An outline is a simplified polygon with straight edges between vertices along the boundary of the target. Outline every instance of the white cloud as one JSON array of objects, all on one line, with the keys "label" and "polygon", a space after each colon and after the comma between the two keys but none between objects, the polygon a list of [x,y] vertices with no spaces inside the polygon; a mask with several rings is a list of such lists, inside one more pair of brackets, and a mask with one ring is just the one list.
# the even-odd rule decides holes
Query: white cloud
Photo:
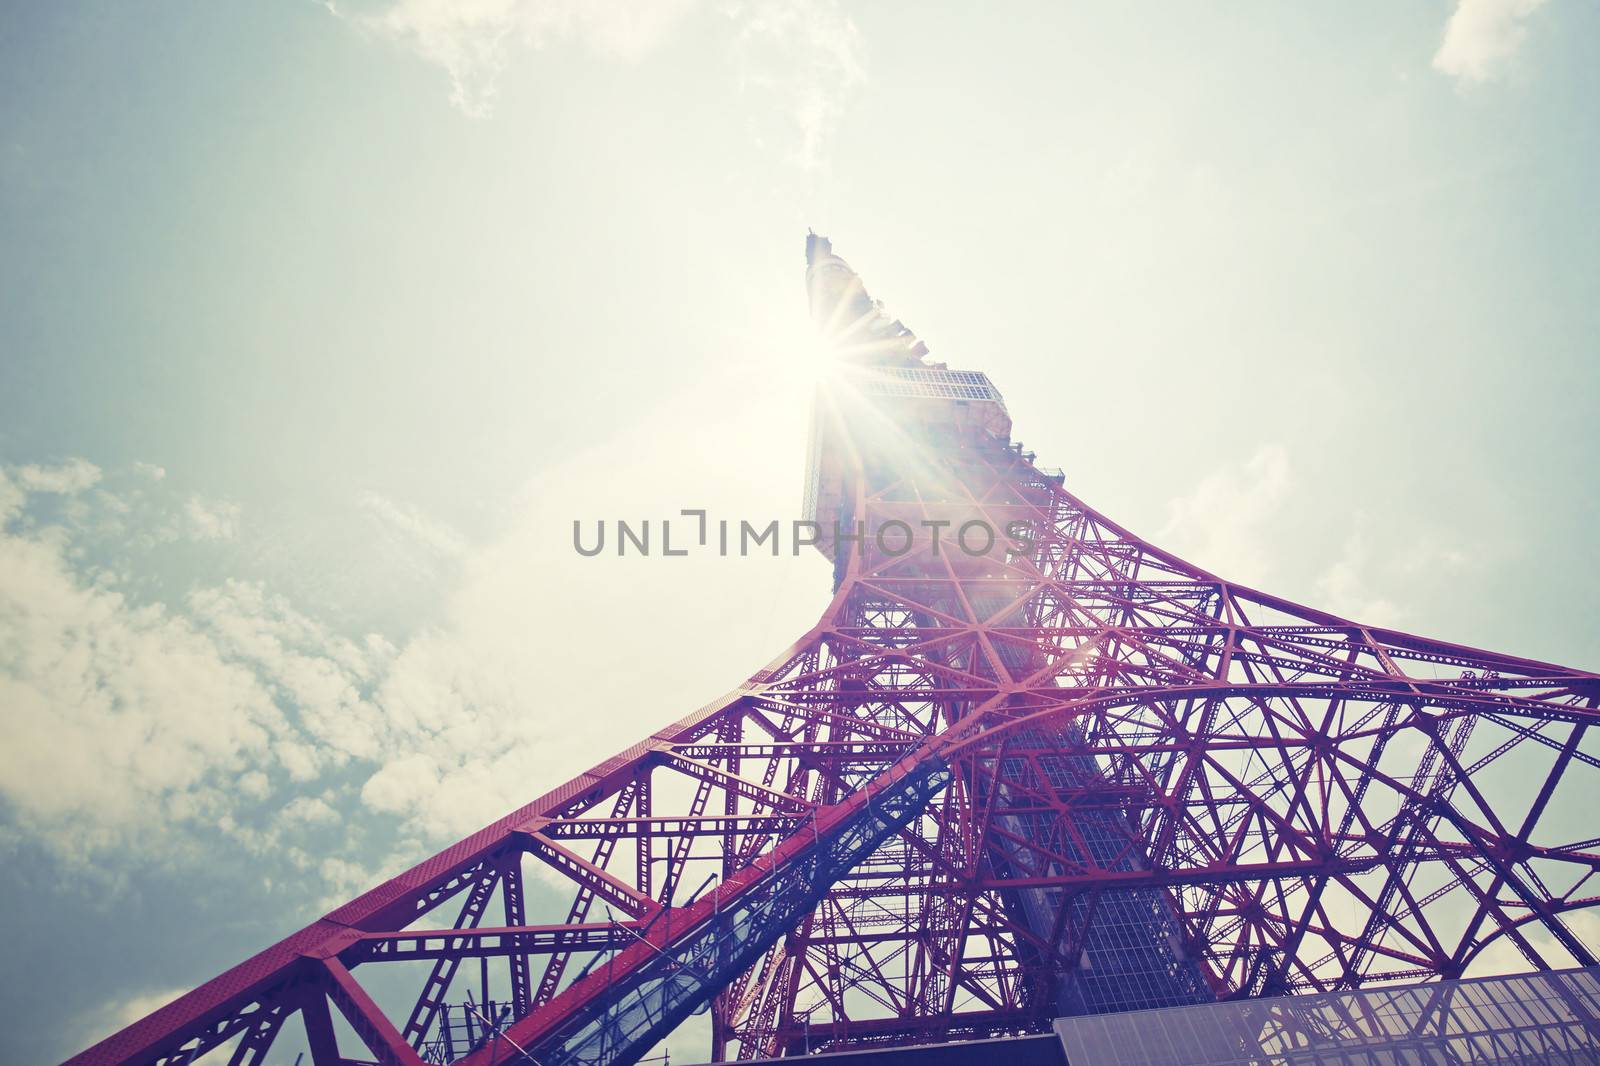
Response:
[{"label": "white cloud", "polygon": [[325,798],[313,796],[297,796],[284,806],[282,814],[287,822],[298,822],[310,824],[324,824],[336,822],[338,818],[338,812]]},{"label": "white cloud", "polygon": [[[334,826],[351,813],[361,780],[372,776],[367,805],[379,814],[419,814],[415,804],[438,801],[442,813],[420,820],[430,834],[473,828],[469,820],[511,806],[536,733],[517,729],[538,671],[527,667],[512,685],[496,670],[504,657],[475,658],[454,634],[423,636],[408,646],[403,669],[394,669],[397,649],[378,636],[355,641],[331,630],[259,584],[234,579],[196,589],[170,604],[137,602],[126,595],[116,574],[87,563],[79,540],[96,527],[96,516],[68,516],[42,525],[26,510],[32,494],[82,491],[99,479],[90,463],[69,463],[57,468],[0,469],[0,701],[8,733],[0,751],[0,794],[8,813],[7,838],[34,838],[79,874],[111,851],[155,855],[178,862],[211,826],[247,851],[283,857],[290,865],[349,887],[370,853],[345,858],[336,869],[286,847],[285,827]],[[149,500],[140,520],[162,528],[178,522],[203,539],[231,538],[237,530],[237,508],[192,498],[166,508]],[[414,750],[460,771],[447,786],[420,787]],[[461,545],[391,504],[387,518],[454,551]],[[351,763],[359,764],[355,788],[312,790],[312,785]],[[470,777],[492,770],[501,788],[474,789]],[[270,804],[275,791],[293,796],[279,811]],[[484,629],[468,623],[468,645]]]},{"label": "white cloud", "polygon": [[[180,862],[218,832],[249,854],[271,854],[305,879],[330,878],[351,889],[359,876],[465,834],[718,695],[812,623],[826,600],[826,561],[818,559],[582,559],[571,548],[572,518],[675,515],[683,507],[703,506],[730,517],[782,516],[798,502],[768,475],[777,458],[755,446],[730,450],[726,442],[766,440],[774,415],[754,401],[766,393],[787,406],[796,384],[752,368],[736,388],[752,402],[734,406],[696,389],[665,401],[658,421],[634,426],[531,483],[503,534],[478,545],[378,497],[363,501],[389,527],[459,554],[441,577],[444,608],[437,621],[399,643],[339,633],[258,581],[223,580],[158,603],[141,603],[84,548],[100,516],[42,526],[25,510],[29,495],[0,470],[0,498],[17,520],[0,532],[0,706],[18,722],[0,753],[0,795],[12,814],[11,832],[35,838],[79,870],[114,851]],[[139,527],[192,524],[195,499],[145,492],[137,516]],[[718,654],[702,655],[702,632],[718,633]],[[307,845],[299,837],[312,831],[344,838]],[[596,478],[595,471],[620,471],[626,479]],[[332,854],[347,864],[336,869],[321,862]]]},{"label": "white cloud", "polygon": [[267,760],[272,742],[287,732],[283,714],[247,667],[221,657],[213,641],[190,622],[158,606],[135,606],[116,592],[82,580],[72,569],[59,536],[0,536],[0,704],[7,716],[7,743],[0,747],[0,790],[25,828],[32,828],[61,854],[81,859],[101,847],[123,842],[124,835],[168,820],[186,822],[230,805],[227,777]]},{"label": "white cloud", "polygon": [[376,870],[337,856],[330,856],[322,859],[316,868],[329,890],[323,901],[324,905],[331,909],[371,887],[381,879]]},{"label": "white cloud", "polygon": [[166,477],[167,471],[162,466],[141,461],[137,461],[132,464],[134,472],[153,481],[161,481]]},{"label": "white cloud", "polygon": [[263,772],[259,770],[252,770],[240,776],[236,781],[235,786],[239,793],[252,799],[259,800],[264,799],[271,794],[271,782],[269,777]]},{"label": "white cloud", "polygon": [[[200,825],[222,825],[234,815],[257,810],[278,785],[309,780],[358,756],[377,753],[381,717],[362,695],[393,650],[379,639],[357,644],[329,632],[253,584],[235,581],[196,591],[175,606],[133,601],[121,590],[118,576],[84,561],[75,537],[94,523],[42,525],[19,521],[30,493],[93,485],[87,463],[64,466],[72,474],[0,471],[0,707],[5,713],[6,743],[0,746],[0,790],[14,830],[33,837],[80,870],[100,852],[160,841],[149,853],[177,858]],[[271,831],[253,837],[263,850],[277,847]]]},{"label": "white cloud", "polygon": [[197,495],[189,497],[184,512],[189,533],[196,539],[206,541],[232,540],[238,536],[241,510],[237,504],[224,501],[207,501]]},{"label": "white cloud", "polygon": [[1162,546],[1226,579],[1259,586],[1272,571],[1274,552],[1267,540],[1272,518],[1281,511],[1281,503],[1291,481],[1288,450],[1280,444],[1267,444],[1241,466],[1227,466],[1205,477],[1193,491],[1170,502],[1169,519],[1155,539]]},{"label": "white cloud", "polygon": [[1447,24],[1442,42],[1432,61],[1433,68],[1464,83],[1480,83],[1492,80],[1503,74],[1527,35],[1526,19],[1546,4],[1546,0],[1459,0]]},{"label": "white cloud", "polygon": [[284,599],[268,595],[259,584],[229,581],[220,586],[200,590],[190,596],[186,607],[227,660],[248,665],[262,685],[282,704],[295,709],[297,727],[309,747],[281,749],[277,756],[292,777],[304,781],[330,766],[342,766],[352,758],[372,759],[382,751],[385,727],[382,712],[365,696],[395,653],[384,639],[373,636],[360,643],[342,637],[294,609]]},{"label": "white cloud", "polygon": [[14,475],[18,484],[26,491],[68,495],[79,492],[94,485],[101,479],[102,473],[98,467],[80,458],[74,458],[63,463],[50,466],[29,465],[15,468]]},{"label": "white cloud", "polygon": [[98,571],[80,572],[73,557],[70,530],[60,526],[13,528],[31,493],[78,494],[100,480],[99,469],[80,459],[54,467],[0,470],[0,706],[6,714],[6,743],[0,746],[0,790],[19,829],[32,832],[61,855],[80,859],[111,843],[124,843],[135,828],[198,817],[227,805],[224,775],[244,770],[285,729],[282,715],[248,670],[217,655],[214,644],[190,622],[157,605],[138,606],[125,600]]}]

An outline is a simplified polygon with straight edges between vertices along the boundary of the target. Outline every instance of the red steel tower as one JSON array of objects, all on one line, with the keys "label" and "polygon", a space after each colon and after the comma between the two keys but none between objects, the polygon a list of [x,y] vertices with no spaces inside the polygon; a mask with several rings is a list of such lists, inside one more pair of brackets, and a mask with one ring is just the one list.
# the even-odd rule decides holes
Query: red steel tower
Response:
[{"label": "red steel tower", "polygon": [[[836,573],[833,598],[814,627],[741,685],[84,1052],[73,1063],[188,1063],[213,1050],[232,1064],[260,1063],[287,1026],[299,1026],[316,1063],[631,1063],[692,1014],[709,1009],[715,1058],[745,1058],[1036,1031],[1058,1016],[1461,976],[1490,943],[1507,943],[1532,969],[1597,960],[1562,915],[1595,902],[1600,844],[1585,807],[1600,786],[1600,676],[1359,624],[1226,581],[1151,545],[1090,508],[1011,438],[1008,412],[986,376],[932,362],[914,335],[885,315],[825,239],[806,242],[811,309],[836,359],[817,396],[805,510]],[[364,1047],[339,1044],[335,1011]],[[551,881],[568,886],[553,910]]]}]

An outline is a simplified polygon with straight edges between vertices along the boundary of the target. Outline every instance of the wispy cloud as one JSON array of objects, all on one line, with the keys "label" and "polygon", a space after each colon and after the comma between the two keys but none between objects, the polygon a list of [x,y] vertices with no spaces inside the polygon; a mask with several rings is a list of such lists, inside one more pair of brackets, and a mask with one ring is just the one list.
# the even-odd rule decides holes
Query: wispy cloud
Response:
[{"label": "wispy cloud", "polygon": [[387,528],[442,556],[459,557],[467,550],[467,543],[461,535],[447,525],[429,517],[413,506],[402,505],[380,494],[369,491],[361,494],[358,501],[362,508],[377,519]]},{"label": "wispy cloud", "polygon": [[695,0],[387,0],[377,5],[330,4],[331,11],[359,28],[401,44],[448,75],[451,101],[466,116],[486,119],[494,110],[502,77],[513,64],[542,49],[565,45],[580,47],[601,58],[628,62],[669,46],[711,39],[727,53],[733,85],[750,105],[756,140],[773,143],[786,159],[808,170],[824,164],[827,142],[853,97],[866,81],[864,46],[857,26],[834,0],[738,0],[710,11],[710,17],[696,21],[709,7]]},{"label": "wispy cloud", "polygon": [[189,988],[169,988],[153,992],[146,992],[118,998],[86,1014],[78,1023],[79,1043],[86,1046],[146,1016],[176,999]]},{"label": "wispy cloud", "polygon": [[1319,596],[1317,606],[1335,614],[1364,624],[1387,627],[1399,625],[1403,617],[1403,610],[1390,599],[1374,591],[1374,571],[1378,567],[1363,531],[1358,529],[1347,538],[1341,556],[1317,578],[1315,587]]},{"label": "wispy cloud", "polygon": [[[1528,973],[1532,965],[1508,937],[1500,936],[1492,940],[1472,962],[1469,974],[1475,976]],[[1574,959],[1555,937],[1538,923],[1523,928],[1523,933],[1540,956],[1558,966],[1580,966],[1583,961]],[[1600,944],[1600,915],[1591,910],[1576,910],[1560,915],[1558,919],[1584,945]]]},{"label": "wispy cloud", "polygon": [[1270,575],[1276,554],[1266,538],[1270,518],[1278,512],[1290,484],[1289,452],[1282,444],[1265,444],[1243,465],[1228,465],[1207,476],[1190,492],[1171,501],[1168,520],[1156,538],[1158,542],[1224,578],[1259,585]]},{"label": "wispy cloud", "polygon": [[1428,580],[1459,580],[1462,574],[1482,563],[1481,556],[1460,547],[1433,531],[1414,529],[1402,535],[1392,533],[1378,541],[1370,534],[1375,526],[1364,513],[1351,515],[1354,527],[1345,540],[1338,558],[1315,578],[1316,606],[1360,623],[1395,628],[1407,623],[1412,613],[1406,608],[1409,593]]},{"label": "wispy cloud", "polygon": [[1434,69],[1455,78],[1461,83],[1481,83],[1495,79],[1504,73],[1527,35],[1527,19],[1546,4],[1546,0],[1457,0],[1457,5],[1446,25],[1443,40],[1432,61]]},{"label": "wispy cloud", "polygon": [[1482,550],[1461,547],[1453,531],[1434,529],[1385,529],[1359,508],[1343,512],[1333,533],[1336,554],[1324,565],[1304,542],[1291,534],[1292,516],[1318,504],[1307,498],[1316,488],[1293,478],[1288,450],[1281,444],[1264,445],[1244,463],[1226,464],[1204,477],[1193,490],[1171,501],[1168,520],[1155,539],[1160,545],[1226,579],[1289,593],[1298,583],[1304,591],[1300,601],[1356,622],[1393,628],[1414,620],[1405,605],[1418,588],[1430,582],[1455,580],[1482,561]]},{"label": "wispy cloud", "polygon": [[640,57],[660,44],[695,5],[691,0],[420,0],[398,0],[375,12],[341,6],[331,10],[412,48],[422,58],[445,69],[451,81],[451,100],[464,114],[483,118],[492,111],[500,76],[516,53],[572,39],[602,55],[626,59]]},{"label": "wispy cloud", "polygon": [[769,0],[765,2],[735,4],[727,10],[734,30],[733,58],[740,89],[767,97],[770,110],[789,128],[788,160],[810,171],[824,164],[826,143],[855,93],[866,81],[864,45],[857,25],[832,0]]}]

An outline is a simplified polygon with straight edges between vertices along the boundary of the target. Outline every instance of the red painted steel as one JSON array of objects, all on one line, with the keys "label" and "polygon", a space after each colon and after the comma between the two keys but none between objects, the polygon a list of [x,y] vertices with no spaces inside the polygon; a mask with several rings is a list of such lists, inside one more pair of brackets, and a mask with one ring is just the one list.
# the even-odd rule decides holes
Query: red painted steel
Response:
[{"label": "red painted steel", "polygon": [[[1095,965],[1086,929],[1118,894],[1139,888],[1175,920],[1174,956],[1194,961],[1217,997],[1340,989],[1373,982],[1459,976],[1495,943],[1535,968],[1596,959],[1563,914],[1596,902],[1600,847],[1587,810],[1600,785],[1595,674],[1362,625],[1229,582],[1154,547],[1087,506],[1010,440],[1003,404],[946,374],[904,328],[886,319],[823,241],[808,245],[813,312],[839,353],[839,372],[820,390],[810,503],[819,520],[864,523],[865,544],[822,537],[839,582],[818,625],[732,692],[353,901],[71,1060],[74,1064],[178,1063],[233,1042],[232,1062],[258,1062],[289,1017],[301,1016],[317,1066],[338,1061],[328,1005],[343,1015],[378,1062],[417,1062],[433,1017],[489,971],[517,1016],[464,1062],[503,1063],[605,995],[610,980],[691,931],[763,874],[866,805],[895,775],[933,753],[947,761],[955,780],[922,817],[877,850],[757,965],[719,991],[712,1005],[715,1055],[735,1058],[1034,1031],[1049,1024],[1064,977]],[[406,960],[422,968],[406,1001],[380,1005],[356,974]],[[976,520],[1001,533],[992,549],[971,555],[951,543],[952,531]],[[873,535],[898,519],[914,533],[909,550],[893,555]]]}]

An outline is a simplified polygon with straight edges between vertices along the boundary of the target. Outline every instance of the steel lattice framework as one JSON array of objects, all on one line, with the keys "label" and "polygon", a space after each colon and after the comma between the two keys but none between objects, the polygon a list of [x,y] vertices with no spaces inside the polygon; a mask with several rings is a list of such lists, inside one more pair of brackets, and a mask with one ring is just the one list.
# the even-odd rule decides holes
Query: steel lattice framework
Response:
[{"label": "steel lattice framework", "polygon": [[[838,352],[836,372],[819,390],[806,505],[836,572],[835,595],[815,627],[742,685],[82,1053],[73,1063],[187,1063],[214,1049],[234,1064],[258,1063],[294,1016],[318,1066],[357,1060],[335,1034],[335,1011],[378,1063],[631,1062],[693,1011],[710,1006],[714,1056],[743,1058],[1039,1030],[1059,1015],[1461,976],[1490,943],[1509,944],[1533,969],[1597,959],[1561,915],[1596,902],[1600,844],[1583,804],[1600,793],[1596,675],[1358,624],[1225,581],[1143,541],[1086,505],[1012,441],[1004,405],[985,377],[932,363],[914,336],[884,315],[822,239],[807,244],[812,311]],[[552,881],[569,886],[557,910],[549,910]]]}]

